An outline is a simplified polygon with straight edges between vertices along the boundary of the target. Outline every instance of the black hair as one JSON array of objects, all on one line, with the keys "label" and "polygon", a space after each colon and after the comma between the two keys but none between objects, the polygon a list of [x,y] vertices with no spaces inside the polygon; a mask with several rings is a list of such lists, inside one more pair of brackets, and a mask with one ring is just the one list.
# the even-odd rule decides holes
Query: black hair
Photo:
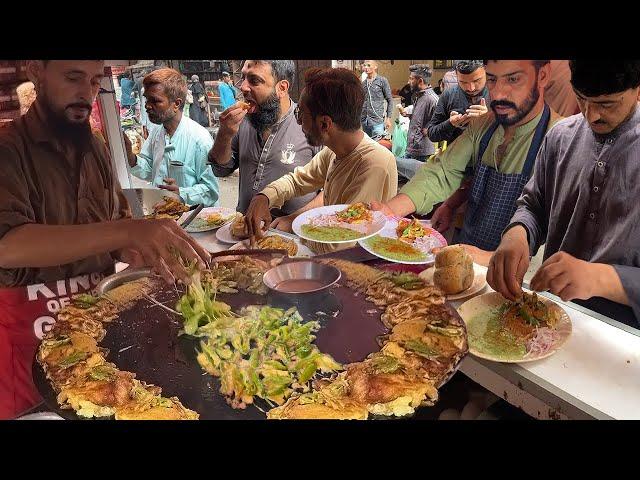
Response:
[{"label": "black hair", "polygon": [[483,60],[455,60],[454,63],[456,71],[463,74],[471,74],[479,68],[483,67],[485,64]]},{"label": "black hair", "polygon": [[260,62],[265,63],[271,65],[272,70],[276,83],[282,80],[287,80],[292,87],[295,79],[295,64],[293,60],[256,60],[256,62]]},{"label": "black hair", "polygon": [[427,64],[414,64],[409,67],[410,73],[418,77],[421,77],[425,83],[428,83],[432,76],[432,71],[431,67]]},{"label": "black hair", "polygon": [[[534,60],[532,61],[536,71],[536,73],[545,65],[550,63],[550,60]],[[486,66],[489,60],[484,60],[482,61],[485,66]]]},{"label": "black hair", "polygon": [[569,64],[571,72],[571,83],[575,89],[584,95],[592,97],[617,93],[640,86],[640,60],[623,60],[612,59],[608,60],[571,60]]}]

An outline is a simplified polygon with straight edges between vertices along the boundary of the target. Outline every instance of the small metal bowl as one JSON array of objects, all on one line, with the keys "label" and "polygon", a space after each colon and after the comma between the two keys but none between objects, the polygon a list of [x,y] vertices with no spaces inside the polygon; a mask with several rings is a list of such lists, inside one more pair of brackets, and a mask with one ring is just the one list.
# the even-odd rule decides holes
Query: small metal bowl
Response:
[{"label": "small metal bowl", "polygon": [[319,292],[324,290],[330,287],[340,280],[341,276],[340,270],[330,265],[327,265],[307,260],[298,260],[284,263],[272,268],[265,273],[263,277],[263,281],[266,286],[275,292],[289,294],[303,294]]},{"label": "small metal bowl", "polygon": [[127,268],[127,269],[109,276],[101,281],[96,288],[98,295],[102,295],[126,283],[146,277],[153,276],[153,274],[150,268]]}]

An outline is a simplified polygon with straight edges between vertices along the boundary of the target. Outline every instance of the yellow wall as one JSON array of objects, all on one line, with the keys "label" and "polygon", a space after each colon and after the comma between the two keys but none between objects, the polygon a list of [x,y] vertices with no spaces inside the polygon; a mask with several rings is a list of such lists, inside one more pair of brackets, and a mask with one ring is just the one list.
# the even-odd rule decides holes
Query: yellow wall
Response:
[{"label": "yellow wall", "polygon": [[390,60],[377,60],[378,64],[378,74],[379,74],[385,77],[389,80],[392,90],[398,90],[407,83],[409,75],[409,66],[416,63],[424,63],[433,66],[433,60],[394,60],[393,66]]}]

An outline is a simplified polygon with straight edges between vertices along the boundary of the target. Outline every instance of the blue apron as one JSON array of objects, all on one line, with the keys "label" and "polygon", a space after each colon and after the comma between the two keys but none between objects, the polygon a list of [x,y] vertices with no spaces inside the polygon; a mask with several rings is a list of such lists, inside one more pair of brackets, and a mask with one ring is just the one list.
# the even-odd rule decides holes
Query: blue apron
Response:
[{"label": "blue apron", "polygon": [[550,117],[550,108],[545,104],[541,118],[537,126],[521,174],[509,174],[501,173],[491,166],[484,164],[481,160],[492,136],[499,126],[497,122],[493,124],[481,139],[471,191],[467,206],[463,227],[457,242],[473,245],[481,249],[492,251],[498,247],[504,228],[508,225],[516,210],[516,203],[531,175],[537,154],[546,133]]}]

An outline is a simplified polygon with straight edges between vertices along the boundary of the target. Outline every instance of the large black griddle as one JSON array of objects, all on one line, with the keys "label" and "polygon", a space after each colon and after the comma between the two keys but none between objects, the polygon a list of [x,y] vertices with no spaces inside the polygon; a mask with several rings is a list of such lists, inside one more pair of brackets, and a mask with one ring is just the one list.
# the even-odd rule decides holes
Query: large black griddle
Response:
[{"label": "large black griddle", "polygon": [[[196,359],[196,349],[199,345],[199,339],[177,335],[182,323],[179,317],[142,298],[130,309],[121,313],[118,319],[106,325],[107,334],[100,345],[110,350],[107,360],[116,364],[119,369],[136,373],[138,379],[163,387],[162,396],[177,396],[185,406],[200,413],[200,419],[238,420],[265,419],[265,414],[251,404],[244,410],[233,410],[219,392],[220,380],[202,371]],[[241,291],[236,294],[218,294],[217,299],[229,304],[235,312],[244,306],[265,304],[282,308],[296,306],[305,320],[318,320],[322,326],[316,334],[315,343],[322,352],[330,354],[335,360],[344,364],[363,360],[368,354],[379,350],[378,337],[389,332],[379,320],[383,309],[366,300],[364,296],[346,287],[344,277],[339,284],[326,291],[315,294],[285,295],[273,292],[263,296]],[[424,266],[399,264],[381,260],[358,246],[353,248],[319,256],[315,258],[340,258],[388,270],[420,272]],[[56,400],[56,395],[38,362],[33,360],[33,379],[48,408],[67,419],[80,419],[73,410],[61,410]],[[174,307],[183,290],[172,290],[160,284],[153,298],[170,307]],[[256,398],[256,405],[266,411],[270,408],[263,400]],[[439,387],[448,382],[458,369],[458,364]],[[459,317],[457,311],[447,301],[447,306],[451,314]]]},{"label": "large black griddle", "polygon": [[[107,360],[116,364],[119,369],[136,373],[136,378],[163,387],[162,396],[177,396],[185,406],[200,413],[200,419],[266,419],[265,414],[251,404],[244,410],[233,410],[219,392],[220,384],[218,379],[204,372],[195,359],[200,339],[177,335],[182,323],[180,317],[142,298],[131,308],[120,313],[119,318],[105,325],[107,333],[100,345],[109,349]],[[282,308],[296,306],[305,320],[318,320],[321,325],[314,342],[322,352],[330,354],[336,361],[344,364],[363,360],[370,353],[379,350],[377,337],[388,332],[380,320],[382,310],[356,292],[343,285],[339,285],[319,294],[284,295],[273,292],[263,296],[241,291],[236,294],[218,294],[217,299],[229,304],[235,312],[244,306],[265,304]],[[79,419],[74,410],[61,410],[56,400],[56,395],[38,362],[34,360],[33,369],[34,382],[49,409],[68,419]],[[158,289],[152,295],[156,300],[173,309],[181,293],[158,283]],[[256,398],[256,405],[266,411],[271,407],[262,400]]]}]

